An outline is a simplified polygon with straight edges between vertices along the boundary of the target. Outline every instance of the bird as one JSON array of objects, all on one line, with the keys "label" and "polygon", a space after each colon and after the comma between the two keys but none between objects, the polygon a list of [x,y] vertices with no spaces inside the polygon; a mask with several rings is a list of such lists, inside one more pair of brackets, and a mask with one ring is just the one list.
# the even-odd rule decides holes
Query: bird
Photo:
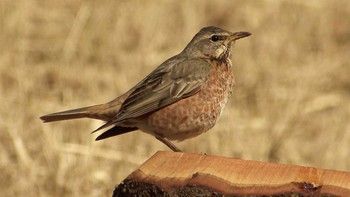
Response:
[{"label": "bird", "polygon": [[211,129],[216,123],[233,91],[235,84],[235,79],[232,68],[231,55],[231,49],[236,40],[250,36],[252,33],[243,31],[233,33],[218,27],[210,26],[203,28],[197,33],[180,53],[168,59],[156,68],[142,80],[125,93],[109,102],[102,104],[54,113],[39,117],[44,122],[49,122],[82,118],[90,118],[105,121],[105,123],[91,133],[104,129],[109,128],[97,137],[96,141],[119,135],[138,130],[140,130],[153,136],[170,148],[173,152],[183,152],[170,141],[181,141],[195,137]]}]

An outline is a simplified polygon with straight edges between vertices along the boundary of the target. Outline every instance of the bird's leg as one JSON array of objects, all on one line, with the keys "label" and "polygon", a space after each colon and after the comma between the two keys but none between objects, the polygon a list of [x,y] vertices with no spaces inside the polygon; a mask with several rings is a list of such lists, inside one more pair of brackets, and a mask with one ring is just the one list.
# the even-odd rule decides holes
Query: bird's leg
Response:
[{"label": "bird's leg", "polygon": [[164,137],[159,135],[155,135],[156,139],[157,139],[166,145],[172,150],[175,152],[183,152],[178,148],[172,143],[167,139]]}]

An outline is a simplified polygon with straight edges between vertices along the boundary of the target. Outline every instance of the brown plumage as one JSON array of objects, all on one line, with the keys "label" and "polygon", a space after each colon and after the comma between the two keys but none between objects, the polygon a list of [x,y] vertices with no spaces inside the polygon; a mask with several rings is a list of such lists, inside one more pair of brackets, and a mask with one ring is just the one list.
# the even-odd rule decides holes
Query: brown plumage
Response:
[{"label": "brown plumage", "polygon": [[232,92],[234,85],[234,77],[231,69],[232,65],[230,59],[231,44],[236,40],[250,35],[250,32],[240,32],[232,33],[216,27],[205,27],[199,31],[181,53],[167,60],[163,63],[126,93],[108,103],[61,112],[45,115],[40,118],[45,122],[82,118],[92,118],[106,121],[106,123],[93,132],[112,126],[114,126],[106,131],[96,139],[99,140],[139,129],[154,136],[165,144],[174,151],[181,151],[168,140],[176,140],[180,141],[189,138],[194,137],[208,130],[214,126]]}]

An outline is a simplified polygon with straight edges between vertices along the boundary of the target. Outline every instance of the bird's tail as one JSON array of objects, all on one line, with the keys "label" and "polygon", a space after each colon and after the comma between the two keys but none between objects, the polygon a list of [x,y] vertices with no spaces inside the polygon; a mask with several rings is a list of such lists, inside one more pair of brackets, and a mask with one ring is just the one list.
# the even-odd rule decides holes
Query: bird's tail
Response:
[{"label": "bird's tail", "polygon": [[91,118],[103,120],[107,120],[111,118],[114,114],[111,110],[107,110],[110,106],[106,104],[99,104],[101,105],[97,105],[86,107],[70,110],[54,113],[43,116],[39,118],[45,122],[49,122],[65,120],[83,118]]}]

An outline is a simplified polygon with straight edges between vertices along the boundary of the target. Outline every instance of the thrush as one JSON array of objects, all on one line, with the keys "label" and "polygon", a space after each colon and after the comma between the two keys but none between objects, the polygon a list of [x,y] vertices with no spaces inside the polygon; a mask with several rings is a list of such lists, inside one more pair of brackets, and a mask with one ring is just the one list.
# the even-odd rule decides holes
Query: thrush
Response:
[{"label": "thrush", "polygon": [[50,114],[40,117],[45,122],[59,121],[64,120],[82,118],[91,118],[106,121],[106,123],[94,131],[95,132],[102,129],[109,128],[95,139],[100,140],[137,130],[140,130],[152,135],[174,151],[178,152],[182,151],[174,145],[171,141],[175,140],[180,141],[197,136],[207,131],[213,127],[223,110],[227,101],[232,93],[235,83],[230,57],[232,44],[237,40],[252,35],[248,32],[238,32],[232,33],[217,27],[210,26],[202,28],[192,39],[181,53],[170,58],[163,63],[128,91],[115,99],[107,103],[60,112]]}]

